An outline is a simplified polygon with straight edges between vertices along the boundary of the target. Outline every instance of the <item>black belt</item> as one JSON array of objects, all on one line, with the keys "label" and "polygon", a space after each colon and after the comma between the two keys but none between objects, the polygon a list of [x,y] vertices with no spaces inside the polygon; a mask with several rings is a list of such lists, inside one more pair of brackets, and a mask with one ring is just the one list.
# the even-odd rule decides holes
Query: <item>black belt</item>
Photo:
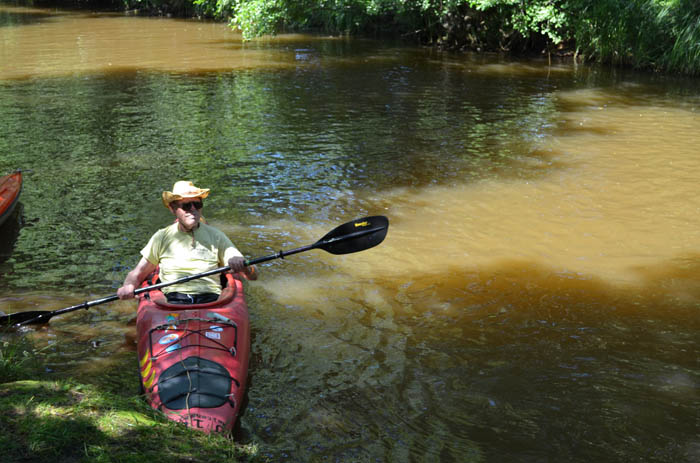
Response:
[{"label": "black belt", "polygon": [[209,303],[215,301],[219,298],[219,295],[215,293],[210,293],[190,294],[175,292],[171,292],[166,294],[165,294],[168,302],[174,304],[202,304]]}]

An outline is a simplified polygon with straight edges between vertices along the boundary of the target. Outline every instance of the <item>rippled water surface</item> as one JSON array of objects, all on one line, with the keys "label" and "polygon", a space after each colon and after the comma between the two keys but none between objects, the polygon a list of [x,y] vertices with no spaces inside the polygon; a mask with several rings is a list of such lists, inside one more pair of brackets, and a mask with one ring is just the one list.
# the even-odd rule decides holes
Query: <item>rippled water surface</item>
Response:
[{"label": "rippled water surface", "polygon": [[[700,91],[696,80],[596,69],[583,66],[444,53],[374,41],[288,35],[245,43],[223,24],[0,6],[0,171],[27,170],[19,213],[0,229],[0,311],[53,310],[114,293],[151,233],[173,220],[158,197],[182,177],[213,190],[203,214],[251,257],[312,243],[340,223],[365,215],[386,214],[392,223],[385,243],[369,251],[339,257],[315,251],[263,265],[261,280],[247,285],[254,339],[248,400],[237,439],[256,442],[274,461],[611,461],[691,462],[700,460],[698,335],[700,302]],[[46,346],[51,369],[79,373],[132,348],[134,303],[119,302],[52,319],[50,326],[31,335],[39,347]]]}]

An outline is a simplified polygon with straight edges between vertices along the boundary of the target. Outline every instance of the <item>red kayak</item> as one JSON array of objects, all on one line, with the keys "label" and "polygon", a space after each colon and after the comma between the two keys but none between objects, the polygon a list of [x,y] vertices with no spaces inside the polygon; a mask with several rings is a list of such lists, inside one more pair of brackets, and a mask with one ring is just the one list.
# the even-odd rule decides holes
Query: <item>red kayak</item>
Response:
[{"label": "red kayak", "polygon": [[224,278],[226,285],[217,301],[205,304],[185,305],[168,303],[160,289],[141,293],[137,317],[137,345],[142,384],[148,401],[152,407],[165,413],[168,418],[183,423],[189,427],[207,432],[228,432],[233,428],[244,396],[250,352],[250,339],[249,318],[241,281],[226,273]]},{"label": "red kayak", "polygon": [[18,171],[0,178],[0,225],[2,225],[11,214],[17,204],[22,187],[22,173]]}]

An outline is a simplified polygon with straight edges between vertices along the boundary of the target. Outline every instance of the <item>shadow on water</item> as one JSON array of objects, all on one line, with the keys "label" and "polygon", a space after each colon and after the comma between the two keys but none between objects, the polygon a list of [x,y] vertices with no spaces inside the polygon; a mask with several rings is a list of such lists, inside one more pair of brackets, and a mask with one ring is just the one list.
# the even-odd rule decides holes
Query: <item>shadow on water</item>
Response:
[{"label": "shadow on water", "polygon": [[[421,435],[447,439],[440,444],[442,461],[461,461],[466,441],[489,461],[539,461],[546,456],[561,461],[617,461],[638,458],[648,461],[696,461],[700,443],[696,435],[699,378],[697,372],[698,347],[695,339],[700,326],[697,312],[700,305],[700,254],[688,254],[657,266],[638,269],[639,284],[620,287],[587,275],[564,273],[529,262],[506,262],[480,269],[450,268],[441,273],[412,276],[408,286],[405,277],[382,282],[387,301],[393,299],[394,324],[408,329],[405,352],[407,363],[402,375],[394,378],[393,392],[384,387],[359,388],[363,401],[372,406],[404,411],[401,420]],[[422,441],[412,442],[413,451],[429,457],[436,447]],[[379,371],[394,367],[390,348],[386,360],[380,361]],[[372,324],[383,317],[375,314],[366,320]]]},{"label": "shadow on water", "polygon": [[24,223],[23,209],[24,207],[22,202],[18,202],[16,208],[3,224],[0,227],[0,279],[2,274],[7,273],[3,269],[3,265],[11,256],[20,233],[20,231]]},{"label": "shadow on water", "polygon": [[[472,269],[449,268],[440,274],[427,274],[410,278],[413,283],[406,285],[405,275],[393,283],[385,284],[399,295],[405,294],[416,299],[410,307],[419,308],[417,312],[428,312],[446,304],[456,309],[441,313],[445,316],[480,318],[486,315],[501,314],[517,317],[537,316],[544,318],[580,320],[595,319],[615,314],[624,315],[674,317],[685,316],[700,300],[700,254],[680,256],[665,264],[652,267],[640,267],[634,270],[640,277],[640,284],[620,287],[593,276],[557,271],[532,263],[516,261],[500,263],[488,268]],[[511,311],[508,307],[517,307],[518,311]],[[412,310],[405,315],[415,315]]]},{"label": "shadow on water", "polygon": [[[575,112],[593,108],[602,109],[609,107],[637,108],[664,105],[672,107],[691,108],[699,102],[692,79],[669,76],[664,78],[673,81],[675,85],[664,87],[655,82],[657,76],[646,75],[639,78],[633,83],[620,83],[608,89],[595,88],[584,88],[571,92],[566,96],[559,94],[557,98],[557,107],[563,114]],[[679,95],[687,99],[681,103],[677,102]],[[567,125],[565,129],[575,128]]]},{"label": "shadow on water", "polygon": [[10,5],[0,2],[0,27],[7,27],[24,26],[42,23],[51,18],[55,18],[58,14],[54,13],[50,13],[40,10],[32,10],[24,8],[15,10],[11,9],[5,9]]}]

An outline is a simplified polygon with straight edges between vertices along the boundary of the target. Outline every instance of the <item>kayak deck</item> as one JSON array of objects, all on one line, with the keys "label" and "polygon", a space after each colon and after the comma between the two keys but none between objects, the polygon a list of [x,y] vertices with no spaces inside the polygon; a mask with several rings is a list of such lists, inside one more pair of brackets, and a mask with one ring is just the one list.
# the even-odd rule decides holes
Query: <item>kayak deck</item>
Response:
[{"label": "kayak deck", "polygon": [[162,411],[171,419],[206,432],[227,432],[232,429],[241,406],[245,390],[250,349],[250,338],[248,312],[240,281],[227,274],[227,285],[219,299],[213,303],[190,305],[168,304],[160,291],[150,291],[141,297],[137,319],[137,342],[142,385],[147,399],[152,407]]}]

